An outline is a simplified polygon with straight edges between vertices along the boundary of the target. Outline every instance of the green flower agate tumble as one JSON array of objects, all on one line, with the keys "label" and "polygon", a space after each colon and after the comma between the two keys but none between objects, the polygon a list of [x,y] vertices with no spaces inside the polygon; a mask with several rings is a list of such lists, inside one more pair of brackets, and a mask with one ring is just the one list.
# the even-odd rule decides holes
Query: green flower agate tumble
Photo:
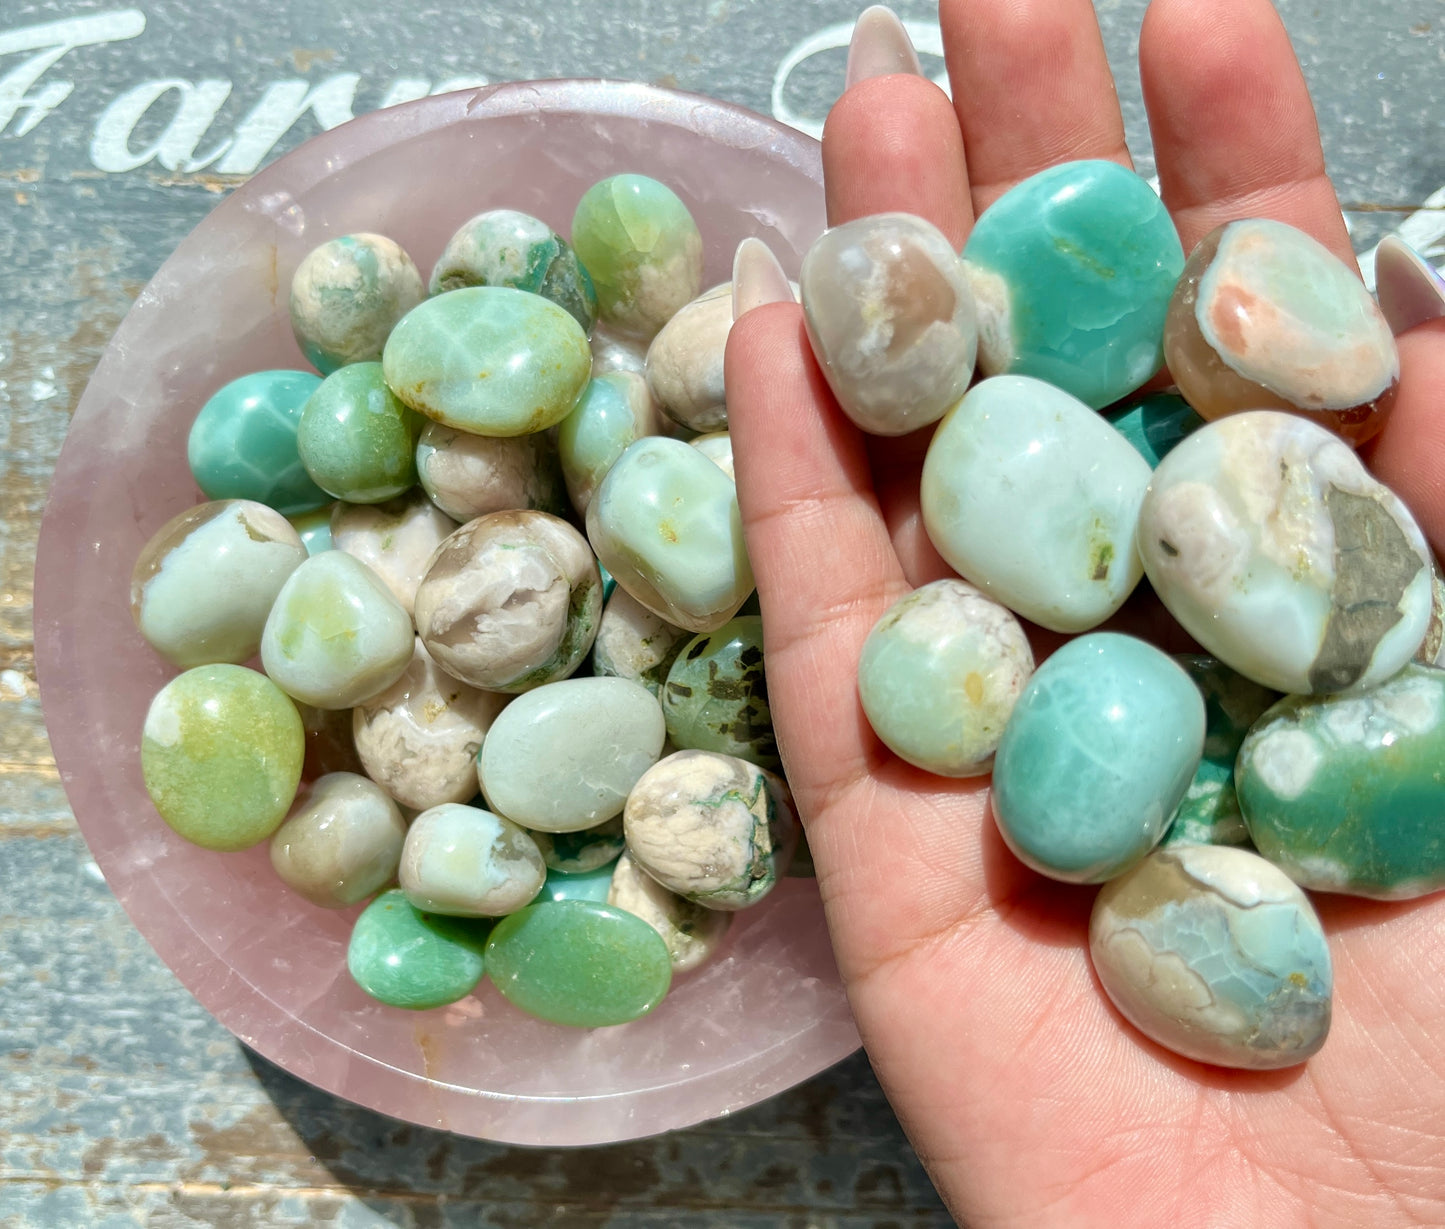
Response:
[{"label": "green flower agate tumble", "polygon": [[569,413],[588,382],[592,357],[585,332],[564,309],[537,295],[504,287],[468,287],[427,300],[402,319],[389,337],[382,360],[386,382],[401,401],[427,417],[457,429],[481,435],[509,437],[541,431],[562,420]]},{"label": "green flower agate tumble", "polygon": [[484,952],[492,922],[430,915],[415,908],[398,888],[382,894],[363,911],[353,927],[347,954],[348,971],[361,989],[385,1005],[415,1010],[425,1010],[453,1003],[471,993],[484,972]]},{"label": "green flower agate tumble", "polygon": [[305,740],[301,719],[289,698],[266,676],[234,664],[200,665],[174,678],[153,700],[146,717],[141,744],[142,770],[147,790],[161,817],[182,837],[208,849],[227,851],[245,849],[266,839],[280,825],[294,799],[301,774]]},{"label": "green flower agate tumble", "polygon": [[660,694],[668,735],[677,748],[713,751],[737,757],[775,771],[781,767],[767,697],[763,649],[762,619],[757,616],[739,616],[712,632],[697,636],[675,659]]},{"label": "green flower agate tumble", "polygon": [[963,251],[979,314],[979,369],[985,376],[1009,373],[1034,376],[1059,386],[1098,410],[1142,386],[1162,366],[1164,326],[1170,298],[1186,261],[1173,222],[1158,195],[1134,172],[1106,160],[1062,163],[1026,179],[1000,197],[977,220]]},{"label": "green flower agate tumble", "polygon": [[379,234],[359,233],[331,239],[309,252],[297,269],[290,288],[290,316],[295,337],[309,361],[325,376],[350,363],[378,361],[395,322],[426,298],[421,276],[408,254],[392,240]]},{"label": "green flower agate tumble", "polygon": [[380,362],[348,364],[329,376],[307,401],[297,430],[298,452],[309,476],[328,494],[350,503],[373,504],[397,497],[417,483],[415,448],[425,420],[398,400],[384,382]]}]

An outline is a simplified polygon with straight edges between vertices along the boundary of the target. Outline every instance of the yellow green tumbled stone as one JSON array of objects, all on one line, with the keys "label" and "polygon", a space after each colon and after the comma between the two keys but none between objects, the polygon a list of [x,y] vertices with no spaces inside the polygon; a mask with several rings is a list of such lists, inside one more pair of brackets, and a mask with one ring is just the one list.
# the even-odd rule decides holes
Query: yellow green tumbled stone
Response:
[{"label": "yellow green tumbled stone", "polygon": [[210,850],[241,850],[265,840],[280,825],[295,798],[304,756],[305,738],[301,719],[292,701],[264,675],[234,664],[200,665],[174,678],[154,699],[147,714],[141,742],[142,770],[147,790],[160,816],[182,837]]},{"label": "yellow green tumbled stone", "polygon": [[426,420],[397,399],[384,382],[381,363],[369,362],[350,364],[329,375],[305,403],[297,433],[298,452],[309,477],[328,494],[352,504],[376,504],[403,494],[417,483],[416,446]]}]

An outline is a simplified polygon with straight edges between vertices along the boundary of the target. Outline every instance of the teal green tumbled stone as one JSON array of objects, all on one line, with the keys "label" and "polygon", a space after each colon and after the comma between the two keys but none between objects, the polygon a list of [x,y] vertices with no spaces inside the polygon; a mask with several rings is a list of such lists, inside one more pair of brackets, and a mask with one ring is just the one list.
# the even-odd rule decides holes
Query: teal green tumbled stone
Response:
[{"label": "teal green tumbled stone", "polygon": [[655,179],[636,174],[622,174],[605,179],[589,188],[579,201],[572,224],[572,243],[596,286],[601,320],[625,332],[651,338],[680,309],[700,294],[702,273],[702,242],[698,227],[683,201],[669,188]]},{"label": "teal green tumbled stone", "polygon": [[1098,410],[1142,386],[1162,366],[1164,326],[1170,299],[1186,260],[1172,221],[1159,196],[1135,173],[1111,161],[1087,160],[1060,164],[1026,179],[1000,197],[977,219],[963,252],[979,312],[979,369],[985,376],[1009,373],[1034,376],[1064,389]]},{"label": "teal green tumbled stone", "polygon": [[614,864],[610,862],[602,867],[580,872],[563,872],[549,867],[543,886],[532,903],[540,903],[549,901],[580,900],[606,903],[612,880]]},{"label": "teal green tumbled stone", "polygon": [[455,1002],[472,992],[484,972],[484,953],[491,926],[490,920],[453,918],[425,913],[415,908],[398,888],[379,895],[356,919],[346,957],[350,974],[364,992],[387,1005],[422,1011]]},{"label": "teal green tumbled stone", "polygon": [[298,453],[297,432],[305,403],[321,384],[321,377],[307,372],[274,369],[246,375],[222,387],[206,402],[193,423],[188,440],[188,463],[198,485],[210,500],[241,498],[263,503],[288,516],[320,508],[332,499],[307,475]]},{"label": "teal green tumbled stone", "polygon": [[1203,757],[1162,843],[1166,845],[1185,843],[1244,846],[1250,843],[1234,787],[1234,767],[1238,753],[1251,726],[1281,696],[1240,675],[1210,656],[1183,655],[1176,657],[1204,696],[1206,712],[1206,734]]},{"label": "teal green tumbled stone", "polygon": [[563,307],[585,331],[590,332],[597,318],[597,295],[589,275],[570,246],[545,223],[535,217],[513,210],[492,210],[470,219],[452,236],[432,272],[429,290],[434,295],[470,286],[504,286],[537,294]]},{"label": "teal green tumbled stone", "polygon": [[1144,857],[1159,840],[1198,768],[1205,740],[1205,704],[1193,681],[1173,659],[1145,642],[1115,633],[1093,633],[1069,641],[1038,668],[1013,710],[996,754],[993,775],[993,809],[1001,834],[1018,857],[1040,873],[1069,882],[1101,883],[1121,873]]},{"label": "teal green tumbled stone", "polygon": [[1246,824],[1258,850],[1304,887],[1380,899],[1408,899],[1445,889],[1445,670],[1412,663],[1386,682],[1356,694],[1285,698],[1265,713],[1246,738],[1236,765],[1236,787]]},{"label": "teal green tumbled stone", "polygon": [[535,904],[502,920],[492,933],[486,949],[487,973],[504,997],[529,1014],[554,1023],[579,1027],[598,1027],[628,1022],[649,1013],[665,996],[672,976],[671,958],[663,938],[642,919],[604,903],[576,899]]},{"label": "teal green tumbled stone", "polygon": [[1162,392],[1148,395],[1107,413],[1107,419],[1153,468],[1184,438],[1203,425],[1204,421],[1182,397],[1173,393]]},{"label": "teal green tumbled stone", "polygon": [[361,504],[377,503],[399,496],[417,483],[416,446],[425,420],[398,400],[385,383],[380,363],[370,362],[346,365],[330,375],[310,397],[303,410],[297,437],[299,454],[309,476],[324,490],[342,501]]},{"label": "teal green tumbled stone", "polygon": [[764,665],[762,618],[755,616],[739,616],[712,632],[696,636],[674,660],[660,694],[668,735],[676,748],[721,752],[775,770],[781,767],[768,702]]},{"label": "teal green tumbled stone", "polygon": [[306,548],[308,556],[334,549],[331,531],[331,519],[338,504],[330,503],[321,508],[287,517]]},{"label": "teal green tumbled stone", "polygon": [[591,380],[577,404],[560,425],[557,435],[557,451],[569,496],[578,514],[584,516],[592,497],[608,470],[631,444],[644,437],[661,433],[661,421],[645,378],[633,372],[610,372]]},{"label": "teal green tumbled stone", "polygon": [[468,287],[427,300],[402,319],[390,334],[382,360],[386,383],[401,401],[431,419],[462,431],[489,436],[509,437],[541,431],[561,421],[571,411],[590,377],[591,353],[585,332],[563,308],[537,295],[505,287]]}]

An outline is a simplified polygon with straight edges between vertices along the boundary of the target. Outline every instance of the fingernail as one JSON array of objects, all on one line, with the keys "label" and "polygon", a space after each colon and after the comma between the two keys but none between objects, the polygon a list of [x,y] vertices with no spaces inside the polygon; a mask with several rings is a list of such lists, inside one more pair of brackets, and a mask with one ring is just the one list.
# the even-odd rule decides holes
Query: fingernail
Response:
[{"label": "fingernail", "polygon": [[1423,322],[1445,316],[1445,281],[1438,272],[1407,244],[1395,236],[1387,236],[1378,246],[1376,253],[1376,289],[1380,308],[1393,332],[1398,335]]},{"label": "fingernail", "polygon": [[921,75],[921,65],[908,33],[897,15],[887,6],[875,5],[865,10],[858,18],[850,41],[845,81],[845,89],[865,79],[892,74],[906,74]]},{"label": "fingernail", "polygon": [[750,237],[743,240],[736,251],[733,269],[732,287],[733,319],[737,320],[750,309],[770,303],[794,301],[790,284],[782,267],[768,246],[759,239]]}]

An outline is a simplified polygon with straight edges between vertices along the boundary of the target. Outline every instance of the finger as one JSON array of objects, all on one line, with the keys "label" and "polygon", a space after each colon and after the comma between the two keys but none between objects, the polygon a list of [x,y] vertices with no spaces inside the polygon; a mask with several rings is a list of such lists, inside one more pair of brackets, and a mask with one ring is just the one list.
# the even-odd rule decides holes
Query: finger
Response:
[{"label": "finger", "polygon": [[956,576],[955,572],[943,559],[928,536],[923,519],[920,498],[921,470],[926,453],[936,428],[929,426],[904,436],[876,438],[869,441],[869,456],[874,490],[896,554],[909,584],[915,588],[939,579]]},{"label": "finger", "polygon": [[729,392],[729,426],[735,451],[739,501],[765,623],[770,705],[783,747],[789,779],[804,812],[865,775],[878,745],[862,716],[855,686],[861,645],[877,619],[908,589],[872,490],[863,437],[836,406],[806,341],[800,309],[787,303],[756,308],[734,324],[726,344],[725,379]]},{"label": "finger", "polygon": [[1353,268],[1357,267],[1334,190],[1327,177],[1314,108],[1285,28],[1268,0],[1153,0],[1146,14],[1140,40],[1140,70],[1163,199],[1173,215],[1186,252],[1218,225],[1242,217],[1271,217],[1312,234]]},{"label": "finger", "polygon": [[1058,163],[1076,159],[1106,158],[1130,166],[1118,100],[1091,0],[942,0],[940,18],[954,105],[962,132],[975,217],[1016,182]]}]

